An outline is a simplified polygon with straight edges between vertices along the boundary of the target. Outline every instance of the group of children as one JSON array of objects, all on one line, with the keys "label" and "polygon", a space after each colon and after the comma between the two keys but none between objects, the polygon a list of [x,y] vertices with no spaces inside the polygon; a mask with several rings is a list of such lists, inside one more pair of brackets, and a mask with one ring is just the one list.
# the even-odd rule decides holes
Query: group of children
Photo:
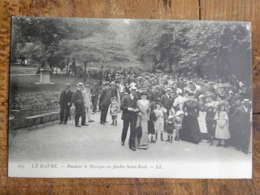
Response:
[{"label": "group of children", "polygon": [[[198,125],[194,125],[194,129],[198,128],[198,135],[201,140],[208,140],[209,145],[213,145],[215,139],[218,146],[227,146],[226,141],[231,138],[229,127],[229,119],[225,104],[220,104],[216,107],[210,106],[198,106],[195,110],[196,113],[194,118]],[[186,110],[177,109],[173,106],[167,111],[159,102],[151,106],[151,111],[149,123],[148,127],[149,129],[149,137],[150,143],[155,143],[158,139],[172,143],[180,140],[180,132],[182,128],[183,119],[189,115],[188,111]],[[165,138],[167,134],[166,141]]]},{"label": "group of children", "polygon": [[159,139],[164,142],[165,135],[164,137],[166,131],[167,135],[167,141],[172,143],[174,140],[177,141],[180,139],[179,136],[179,132],[182,126],[182,121],[184,116],[184,112],[180,110],[176,111],[174,107],[172,106],[170,110],[167,111],[166,107],[165,109],[159,102],[151,105],[151,110],[150,119],[148,123],[148,125],[149,139],[150,143],[155,143]]}]

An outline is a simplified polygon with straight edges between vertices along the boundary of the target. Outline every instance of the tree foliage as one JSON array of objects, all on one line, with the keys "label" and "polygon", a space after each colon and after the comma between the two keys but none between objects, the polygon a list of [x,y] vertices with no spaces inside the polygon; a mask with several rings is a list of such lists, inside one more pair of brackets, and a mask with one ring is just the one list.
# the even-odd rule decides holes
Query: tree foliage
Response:
[{"label": "tree foliage", "polygon": [[[96,21],[90,22],[84,19],[78,19],[72,22],[73,19],[63,18],[65,19],[57,18],[38,18],[18,17],[13,18],[13,38],[12,36],[13,44],[13,56],[26,55],[30,55],[39,61],[47,61],[51,65],[57,65],[63,61],[66,54],[61,52],[62,49],[60,44],[65,40],[73,40],[77,41],[91,36],[96,32],[104,32],[106,27],[108,24],[100,20]],[[28,44],[31,44],[31,47],[28,47]],[[27,49],[23,47],[27,47]]]},{"label": "tree foliage", "polygon": [[160,20],[118,20],[78,19],[44,18],[37,18],[17,17],[13,19],[13,48],[12,52],[13,56],[28,55],[36,61],[40,62],[45,61],[52,66],[58,66],[63,69],[70,60],[75,59],[78,64],[87,64],[92,63],[101,65],[116,66],[135,66],[154,71],[158,70],[171,73],[195,73],[200,76],[210,76],[215,77],[219,75],[227,76],[232,73],[245,80],[246,74],[240,72],[250,72],[251,46],[250,43],[251,36],[248,30],[250,27],[248,23],[206,22],[196,22]]},{"label": "tree foliage", "polygon": [[249,67],[248,63],[251,57],[250,48],[250,34],[248,30],[248,24],[230,23],[197,22],[179,22],[159,21],[147,22],[143,21],[138,23],[137,28],[132,29],[132,33],[134,37],[134,41],[132,47],[133,52],[142,60],[144,56],[149,56],[153,59],[149,63],[153,63],[153,67],[158,68],[164,71],[187,72],[195,72],[201,76],[209,74],[211,72],[215,76],[223,73],[228,74],[232,72],[239,74],[244,67]]}]

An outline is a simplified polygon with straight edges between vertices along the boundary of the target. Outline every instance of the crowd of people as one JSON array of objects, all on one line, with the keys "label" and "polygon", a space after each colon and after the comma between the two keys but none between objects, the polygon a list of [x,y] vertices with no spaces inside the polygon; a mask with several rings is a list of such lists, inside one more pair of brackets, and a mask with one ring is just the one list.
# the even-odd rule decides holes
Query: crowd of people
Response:
[{"label": "crowd of people", "polygon": [[154,144],[161,141],[170,143],[177,142],[181,140],[191,142],[197,144],[205,140],[211,145],[215,145],[219,147],[233,147],[245,153],[250,152],[251,132],[251,93],[248,86],[234,77],[234,79],[228,81],[221,79],[211,80],[207,78],[202,78],[195,75],[185,76],[160,73],[151,73],[147,72],[124,74],[117,72],[113,77],[105,76],[101,80],[92,85],[80,82],[76,84],[76,90],[72,92],[70,83],[62,92],[60,97],[61,123],[66,124],[70,115],[70,109],[74,104],[75,110],[75,127],[88,126],[90,122],[94,122],[91,118],[91,114],[100,111],[100,125],[106,125],[108,112],[111,117],[111,125],[117,126],[118,115],[121,114],[121,118],[123,122],[121,138],[121,146],[125,145],[127,134],[130,129],[128,145],[131,150],[135,151],[139,149],[148,149],[150,144]]}]

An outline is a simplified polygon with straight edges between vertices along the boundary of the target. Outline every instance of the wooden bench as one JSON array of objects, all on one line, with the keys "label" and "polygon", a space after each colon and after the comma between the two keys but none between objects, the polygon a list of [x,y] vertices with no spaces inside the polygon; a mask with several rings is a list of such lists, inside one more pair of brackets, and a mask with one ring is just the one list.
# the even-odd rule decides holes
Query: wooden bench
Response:
[{"label": "wooden bench", "polygon": [[27,125],[27,127],[36,127],[38,125],[47,123],[51,121],[57,120],[59,115],[59,112],[50,112],[48,113],[38,114],[36,115],[25,117]]}]

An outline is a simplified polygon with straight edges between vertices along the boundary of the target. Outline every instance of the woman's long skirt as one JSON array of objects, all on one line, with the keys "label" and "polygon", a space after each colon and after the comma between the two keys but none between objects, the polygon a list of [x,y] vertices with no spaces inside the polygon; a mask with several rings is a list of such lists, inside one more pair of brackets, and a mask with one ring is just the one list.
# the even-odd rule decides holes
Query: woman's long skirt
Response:
[{"label": "woman's long skirt", "polygon": [[200,135],[200,131],[198,121],[196,117],[191,115],[187,115],[189,116],[185,116],[182,122],[182,127],[180,131],[180,139],[186,141],[194,143],[199,143],[201,139]]},{"label": "woman's long skirt", "polygon": [[148,147],[148,122],[147,117],[138,116],[137,127],[137,141],[138,145],[137,148],[143,149],[147,149]]}]

